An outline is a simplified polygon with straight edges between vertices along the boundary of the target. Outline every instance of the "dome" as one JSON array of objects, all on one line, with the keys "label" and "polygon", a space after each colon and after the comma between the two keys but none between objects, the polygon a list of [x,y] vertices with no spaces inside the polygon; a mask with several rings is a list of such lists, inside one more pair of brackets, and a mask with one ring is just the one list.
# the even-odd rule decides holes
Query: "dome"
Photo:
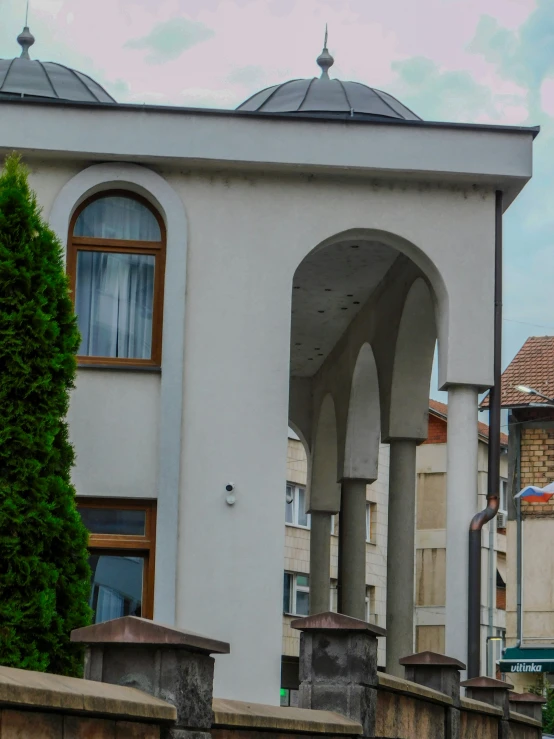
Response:
[{"label": "dome", "polygon": [[35,41],[27,25],[17,39],[22,47],[22,51],[20,57],[12,59],[0,59],[0,100],[4,97],[23,97],[85,102],[116,103],[113,97],[100,85],[87,75],[57,63],[51,62],[43,62],[30,59],[28,49]]},{"label": "dome", "polygon": [[287,113],[301,115],[315,115],[327,118],[348,116],[356,119],[379,120],[399,119],[404,120],[422,120],[416,114],[391,95],[358,82],[330,79],[328,72],[334,61],[327,49],[327,32],[324,47],[317,61],[322,70],[321,78],[293,80],[267,88],[257,93],[238,106],[237,110],[270,113]]}]

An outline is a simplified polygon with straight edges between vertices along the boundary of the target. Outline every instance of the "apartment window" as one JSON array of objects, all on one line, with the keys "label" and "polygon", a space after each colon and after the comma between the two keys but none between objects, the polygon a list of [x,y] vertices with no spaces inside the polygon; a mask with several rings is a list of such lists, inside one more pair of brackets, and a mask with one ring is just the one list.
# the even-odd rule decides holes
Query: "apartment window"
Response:
[{"label": "apartment window", "polygon": [[83,521],[89,532],[89,562],[92,572],[90,603],[93,610],[93,622],[97,623],[127,615],[153,618],[153,600],[156,514],[155,503],[96,498],[78,500],[78,509]]},{"label": "apartment window", "polygon": [[304,487],[289,483],[286,487],[286,501],[285,520],[287,524],[308,528],[310,527],[310,516],[306,511],[306,492]]},{"label": "apartment window", "polygon": [[335,535],[339,532],[337,531],[338,527],[336,524],[336,517],[338,517],[334,514],[330,516],[330,533],[331,535]]},{"label": "apartment window", "polygon": [[375,543],[375,532],[376,504],[372,502],[366,502],[366,542],[371,543]]},{"label": "apartment window", "polygon": [[285,572],[284,577],[283,602],[283,613],[300,616],[307,616],[309,613],[309,577],[308,575]]},{"label": "apartment window", "polygon": [[78,359],[81,364],[138,365],[160,365],[163,300],[163,284],[165,249],[165,231],[162,219],[147,201],[134,194],[120,190],[95,195],[78,208],[72,219],[69,233],[67,266],[82,340],[78,353]]},{"label": "apartment window", "polygon": [[365,621],[369,623],[376,625],[377,623],[376,607],[375,598],[375,586],[367,586],[366,590],[365,607]]}]

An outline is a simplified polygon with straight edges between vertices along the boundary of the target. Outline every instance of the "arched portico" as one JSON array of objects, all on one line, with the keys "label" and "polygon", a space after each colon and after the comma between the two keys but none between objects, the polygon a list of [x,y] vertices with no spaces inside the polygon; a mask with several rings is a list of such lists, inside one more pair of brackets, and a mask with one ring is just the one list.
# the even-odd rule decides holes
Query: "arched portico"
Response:
[{"label": "arched portico", "polygon": [[[431,370],[438,333],[440,363],[449,363],[448,328],[451,323],[449,292],[442,274],[424,251],[402,237],[376,229],[348,229],[322,242],[304,258],[294,274],[292,295],[291,378],[291,405],[300,409],[308,396],[312,401],[312,418],[320,418],[319,411],[333,397],[333,420],[336,425],[337,465],[335,478],[335,459],[318,473],[318,488],[341,483],[341,504],[321,505],[312,492],[311,511],[327,518],[325,525],[319,520],[311,551],[312,613],[329,603],[328,553],[319,542],[329,533],[329,516],[340,507],[339,566],[339,610],[355,617],[365,618],[365,523],[366,485],[377,479],[379,439],[390,444],[390,483],[387,579],[387,670],[400,675],[398,659],[414,650],[414,599],[416,448],[426,437]],[[318,552],[323,552],[324,562],[320,562]],[[321,433],[317,425],[312,433]]]}]

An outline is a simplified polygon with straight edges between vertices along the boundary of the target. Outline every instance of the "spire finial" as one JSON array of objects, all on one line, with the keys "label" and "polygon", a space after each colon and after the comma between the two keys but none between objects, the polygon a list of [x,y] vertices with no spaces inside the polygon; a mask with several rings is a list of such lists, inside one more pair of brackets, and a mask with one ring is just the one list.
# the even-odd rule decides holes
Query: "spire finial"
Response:
[{"label": "spire finial", "polygon": [[328,69],[334,64],[334,59],[329,52],[327,47],[328,37],[328,29],[326,23],[325,29],[324,44],[323,49],[321,53],[317,59],[317,63],[322,70],[321,74],[320,79],[329,79]]},{"label": "spire finial", "polygon": [[28,24],[29,0],[27,0],[26,9],[25,25],[22,32],[18,35],[17,40],[22,48],[20,58],[30,59],[29,52],[29,48],[35,43],[35,39],[29,29]]}]

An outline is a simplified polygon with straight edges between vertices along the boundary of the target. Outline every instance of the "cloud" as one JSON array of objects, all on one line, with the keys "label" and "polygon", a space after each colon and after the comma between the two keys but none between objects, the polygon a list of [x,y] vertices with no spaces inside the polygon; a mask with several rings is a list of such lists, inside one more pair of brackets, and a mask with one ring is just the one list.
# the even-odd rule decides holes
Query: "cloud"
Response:
[{"label": "cloud", "polygon": [[466,122],[488,122],[519,123],[527,117],[524,95],[516,92],[506,93],[494,93],[489,86],[479,82],[466,70],[443,70],[433,61],[425,57],[414,57],[392,63],[391,67],[397,77],[389,87],[389,91],[397,95],[400,100],[426,120],[432,120]]},{"label": "cloud", "polygon": [[477,27],[475,36],[469,47],[472,51],[483,55],[485,59],[495,65],[499,74],[506,79],[510,79],[529,90],[530,108],[535,115],[540,115],[541,105],[540,89],[543,81],[554,74],[554,14],[551,0],[537,0],[536,8],[518,29],[510,30],[501,26],[495,18],[485,15],[481,17]]},{"label": "cloud", "polygon": [[146,36],[128,41],[125,45],[128,48],[150,51],[145,61],[151,64],[158,64],[175,60],[185,51],[205,41],[214,36],[214,31],[202,23],[185,18],[173,18],[155,25]]},{"label": "cloud", "polygon": [[260,65],[247,65],[235,69],[230,72],[227,78],[227,81],[232,84],[247,86],[253,86],[257,88],[261,87],[263,85],[266,78],[266,72]]}]

